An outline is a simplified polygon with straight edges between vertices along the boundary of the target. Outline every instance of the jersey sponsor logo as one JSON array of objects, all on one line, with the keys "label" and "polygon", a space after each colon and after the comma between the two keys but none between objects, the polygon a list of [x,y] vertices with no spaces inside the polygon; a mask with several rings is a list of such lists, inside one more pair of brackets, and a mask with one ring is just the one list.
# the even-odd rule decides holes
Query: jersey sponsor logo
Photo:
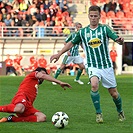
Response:
[{"label": "jersey sponsor logo", "polygon": [[85,34],[88,36],[86,37],[90,37],[90,33]]},{"label": "jersey sponsor logo", "polygon": [[22,103],[26,102],[26,100],[24,99],[22,99]]},{"label": "jersey sponsor logo", "polygon": [[101,41],[99,38],[95,38],[91,39],[88,43],[88,46],[89,44],[92,48],[96,48],[100,46],[102,42]]}]

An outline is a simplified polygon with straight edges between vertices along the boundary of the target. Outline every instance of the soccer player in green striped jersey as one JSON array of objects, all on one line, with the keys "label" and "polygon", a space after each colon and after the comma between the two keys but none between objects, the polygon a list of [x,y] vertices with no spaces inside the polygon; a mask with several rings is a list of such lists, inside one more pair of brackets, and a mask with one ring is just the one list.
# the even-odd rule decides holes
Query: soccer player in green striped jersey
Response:
[{"label": "soccer player in green striped jersey", "polygon": [[122,100],[120,94],[118,93],[116,80],[115,77],[111,60],[109,52],[108,43],[109,45],[109,38],[110,38],[121,45],[125,42],[123,38],[118,36],[108,25],[102,24],[99,23],[101,10],[100,11],[100,7],[96,6],[91,6],[89,9],[88,17],[90,21],[90,24],[84,28],[80,29],[75,37],[71,42],[67,43],[64,47],[59,53],[52,56],[51,55],[50,61],[52,61],[55,59],[54,63],[58,60],[61,55],[72,47],[79,42],[82,41],[83,48],[86,55],[86,60],[88,67],[88,74],[90,79],[91,85],[91,89],[90,93],[92,100],[94,106],[96,111],[96,121],[97,123],[101,123],[103,122],[102,111],[100,104],[100,94],[98,88],[99,90],[99,81],[101,81],[103,86],[108,89],[108,91],[112,97],[117,109],[119,121],[121,121],[125,120],[124,111],[123,113],[122,106]]},{"label": "soccer player in green striped jersey", "polygon": [[[77,64],[79,67],[77,74],[76,79],[74,79],[74,81],[80,84],[85,84],[79,79],[81,75],[84,68],[83,60],[81,56],[79,54],[79,45],[81,45],[81,42],[78,42],[78,44],[74,45],[70,50],[65,53],[62,63],[60,67],[61,68],[58,68],[54,76],[54,78],[58,79],[57,78],[64,69],[66,66],[67,65],[71,63]],[[77,31],[70,34],[66,39],[64,45],[65,43],[65,45],[69,42],[76,36],[76,32],[80,29],[82,28],[82,24],[78,23],[75,23],[75,26]],[[53,85],[56,85],[56,83],[52,82]]]}]

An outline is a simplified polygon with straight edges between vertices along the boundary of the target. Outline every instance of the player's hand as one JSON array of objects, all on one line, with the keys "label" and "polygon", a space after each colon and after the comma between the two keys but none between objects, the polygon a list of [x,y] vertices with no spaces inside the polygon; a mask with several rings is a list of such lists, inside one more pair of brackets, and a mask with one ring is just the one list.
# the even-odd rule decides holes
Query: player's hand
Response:
[{"label": "player's hand", "polygon": [[61,82],[60,85],[63,89],[64,88],[65,91],[67,89],[65,87],[71,88],[71,85],[67,83],[63,82]]},{"label": "player's hand", "polygon": [[60,56],[57,54],[53,55],[50,57],[50,63],[54,60],[55,60],[54,63],[58,61]]},{"label": "player's hand", "polygon": [[118,44],[123,45],[124,43],[124,38],[120,37],[119,37],[115,40]]},{"label": "player's hand", "polygon": [[69,50],[67,53],[68,56],[71,56],[71,54]]}]

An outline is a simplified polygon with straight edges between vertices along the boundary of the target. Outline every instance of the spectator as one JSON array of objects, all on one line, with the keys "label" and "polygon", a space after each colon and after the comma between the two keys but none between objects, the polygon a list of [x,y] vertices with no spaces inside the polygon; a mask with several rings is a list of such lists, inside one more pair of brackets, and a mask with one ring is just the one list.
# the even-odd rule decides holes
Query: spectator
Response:
[{"label": "spectator", "polygon": [[44,10],[49,9],[50,5],[49,1],[47,0],[45,0],[44,3]]},{"label": "spectator", "polygon": [[5,60],[6,66],[6,75],[9,73],[14,73],[17,77],[17,74],[15,69],[13,65],[13,61],[14,60],[10,59],[10,55],[8,53],[7,55],[7,59]]},{"label": "spectator", "polygon": [[50,21],[51,19],[50,13],[49,9],[46,9],[45,11],[46,17],[46,21]]},{"label": "spectator", "polygon": [[32,5],[28,10],[29,10],[29,14],[32,15],[33,15],[37,12],[37,8],[35,3],[33,4]]},{"label": "spectator", "polygon": [[1,8],[2,16],[2,20],[4,23],[5,18],[6,20],[7,13],[5,8]]},{"label": "spectator", "polygon": [[22,0],[19,6],[20,10],[20,11],[24,12],[27,11],[28,7],[28,4],[26,4],[25,0]]},{"label": "spectator", "polygon": [[39,23],[39,21],[36,21],[34,25],[33,26],[33,37],[36,37],[37,35]]},{"label": "spectator", "polygon": [[44,37],[45,35],[45,28],[44,21],[40,21],[42,22],[39,22],[39,26],[37,28],[37,34],[36,32],[37,37]]},{"label": "spectator", "polygon": [[69,9],[67,2],[67,0],[62,0],[61,4],[60,2],[60,7],[62,11],[63,12],[70,10]]},{"label": "spectator", "polygon": [[13,7],[12,12],[19,12],[19,4],[18,0],[14,0],[12,3],[12,9]]},{"label": "spectator", "polygon": [[17,27],[15,27],[15,23],[13,19],[11,22],[11,27],[8,28],[8,33],[10,37],[14,36],[18,36],[19,35],[19,31]]},{"label": "spectator", "polygon": [[41,4],[40,7],[40,15],[42,16],[42,20],[45,21],[47,17],[45,13],[45,11],[43,7],[43,4]]},{"label": "spectator", "polygon": [[41,10],[37,9],[36,13],[34,13],[35,16],[38,21],[42,21],[42,14],[41,16],[40,11]]},{"label": "spectator", "polygon": [[29,24],[32,26],[36,23],[37,19],[36,20],[35,14],[34,16],[33,14],[29,20]]},{"label": "spectator", "polygon": [[24,30],[23,28],[24,34],[24,36],[29,37],[31,37],[32,36],[33,30],[30,25],[28,21],[27,20]]},{"label": "spectator", "polygon": [[28,21],[26,14],[23,14],[22,17],[22,21],[21,22],[22,26],[26,26],[27,21]]},{"label": "spectator", "polygon": [[6,25],[7,26],[11,26],[11,20],[12,22],[11,15],[9,14],[7,14],[6,19],[5,18],[4,22]]},{"label": "spectator", "polygon": [[21,19],[18,14],[19,13],[15,12],[13,18],[12,19],[14,20],[15,24],[15,26],[22,26]]},{"label": "spectator", "polygon": [[112,11],[116,12],[117,2],[116,0],[111,0],[110,2],[105,4],[104,7],[104,11],[107,12]]},{"label": "spectator", "polygon": [[38,66],[40,67],[47,68],[47,60],[45,59],[43,54],[41,54],[39,59],[38,60]]},{"label": "spectator", "polygon": [[47,36],[51,36],[52,34],[52,32],[53,28],[51,27],[55,26],[55,22],[53,17],[52,21],[46,21],[45,25],[46,29],[46,34]]},{"label": "spectator", "polygon": [[64,27],[64,25],[60,20],[59,22],[57,17],[56,16],[57,21],[56,19],[56,24],[53,28],[52,34],[55,36],[60,36],[62,32],[62,27]]}]

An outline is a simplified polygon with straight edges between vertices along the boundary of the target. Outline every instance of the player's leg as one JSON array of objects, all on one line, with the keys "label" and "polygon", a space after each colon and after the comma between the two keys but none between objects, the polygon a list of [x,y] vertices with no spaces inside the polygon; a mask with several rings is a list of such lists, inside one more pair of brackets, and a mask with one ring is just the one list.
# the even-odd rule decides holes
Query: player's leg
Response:
[{"label": "player's leg", "polygon": [[79,68],[77,73],[76,80],[79,80],[80,77],[84,68],[84,67],[83,63],[79,63],[81,64],[78,64]]},{"label": "player's leg", "polygon": [[116,88],[117,85],[115,77],[113,68],[108,68],[108,71],[107,68],[105,72],[103,69],[102,83],[105,88],[108,88],[108,90],[113,99],[114,102],[116,106],[119,117],[119,120],[122,121],[125,119],[124,113],[122,109],[122,101],[121,97]]},{"label": "player's leg", "polygon": [[41,112],[33,107],[32,105],[28,104],[24,112],[21,114],[18,113],[17,116],[14,116],[12,115],[8,117],[8,121],[13,122],[42,122],[46,121],[46,115]]},{"label": "player's leg", "polygon": [[6,105],[0,106],[0,112],[13,113],[14,113],[14,111],[15,105],[13,104],[10,104]]},{"label": "player's leg", "polygon": [[60,67],[61,68],[58,68],[54,76],[54,78],[56,78],[57,80],[57,78],[65,67],[66,65],[62,63]]},{"label": "player's leg", "polygon": [[107,90],[109,91],[109,92],[112,97],[116,107],[118,113],[118,117],[119,121],[124,121],[125,119],[124,113],[122,109],[122,101],[121,97],[116,88],[111,88]]},{"label": "player's leg", "polygon": [[57,78],[60,74],[61,72],[65,67],[67,63],[68,59],[68,55],[65,55],[64,57],[61,65],[60,68],[58,68],[54,76],[54,78],[56,78],[57,80]]},{"label": "player's leg", "polygon": [[46,120],[46,115],[41,112],[37,112],[34,114],[32,114],[28,116],[23,116],[19,115],[19,116],[10,115],[7,119],[8,122],[45,122]]},{"label": "player's leg", "polygon": [[[61,64],[60,68],[58,68],[54,76],[54,78],[56,78],[57,79],[60,74],[65,67],[66,65],[65,64]],[[52,83],[53,85],[57,85],[57,83],[53,82]]]},{"label": "player's leg", "polygon": [[[0,106],[0,112],[13,113],[19,113],[20,114],[24,112],[25,108],[25,106],[21,103],[17,103],[19,104],[14,105],[16,104],[9,104],[4,106]],[[0,121],[1,122],[5,122],[10,121],[10,120],[12,116],[10,116],[6,118],[6,117],[1,118]]]},{"label": "player's leg", "polygon": [[78,64],[79,68],[77,73],[76,78],[74,81],[79,83],[80,84],[85,84],[81,81],[79,80],[81,79],[79,79],[81,75],[84,68],[85,68],[83,63],[83,59],[79,56],[75,56],[74,59],[73,63],[76,64]]},{"label": "player's leg", "polygon": [[96,111],[96,122],[98,123],[102,123],[103,122],[102,113],[101,107],[100,104],[100,94],[98,90],[99,86],[99,82],[101,78],[99,74],[98,75],[99,71],[97,68],[88,68],[88,71],[87,71],[90,78],[91,85],[91,89],[90,93],[93,104]]}]

